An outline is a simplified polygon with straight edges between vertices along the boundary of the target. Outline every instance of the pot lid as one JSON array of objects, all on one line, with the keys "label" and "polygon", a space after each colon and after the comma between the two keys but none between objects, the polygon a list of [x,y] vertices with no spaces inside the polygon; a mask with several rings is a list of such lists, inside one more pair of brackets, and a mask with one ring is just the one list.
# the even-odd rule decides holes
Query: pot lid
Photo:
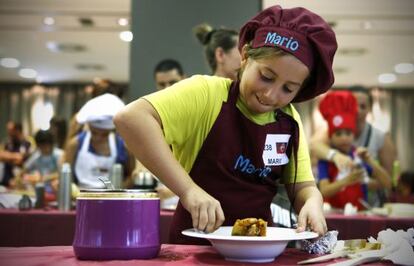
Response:
[{"label": "pot lid", "polygon": [[134,189],[81,189],[77,199],[82,198],[94,198],[92,199],[101,198],[114,198],[143,199],[159,199],[158,193],[154,190]]}]

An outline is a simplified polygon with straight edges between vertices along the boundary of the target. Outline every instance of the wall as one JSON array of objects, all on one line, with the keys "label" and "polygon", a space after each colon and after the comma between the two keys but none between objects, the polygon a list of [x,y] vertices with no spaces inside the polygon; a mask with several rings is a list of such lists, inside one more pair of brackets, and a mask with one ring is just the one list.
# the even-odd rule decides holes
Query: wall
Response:
[{"label": "wall", "polygon": [[156,88],[153,79],[153,69],[157,62],[165,58],[173,58],[181,62],[187,75],[200,74],[209,74],[210,72],[204,58],[202,46],[193,34],[192,29],[195,25],[206,22],[215,27],[224,26],[230,28],[238,29],[261,9],[261,1],[255,0],[211,0],[207,1],[195,0],[173,0],[169,1],[159,0],[141,0],[132,2],[131,12],[132,22],[131,29],[135,37],[131,43],[130,72],[130,83],[129,100],[133,100],[143,95],[153,92]]}]

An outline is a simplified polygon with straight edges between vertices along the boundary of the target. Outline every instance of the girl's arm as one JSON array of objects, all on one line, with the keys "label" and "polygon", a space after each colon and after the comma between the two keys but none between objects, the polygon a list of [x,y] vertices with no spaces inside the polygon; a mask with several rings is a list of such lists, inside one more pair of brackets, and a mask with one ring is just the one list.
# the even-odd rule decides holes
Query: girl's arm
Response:
[{"label": "girl's arm", "polygon": [[133,179],[133,172],[135,168],[136,162],[134,155],[127,149],[125,148],[127,152],[127,156],[128,156],[127,160],[125,164],[126,169],[125,174],[126,172],[126,177],[124,181],[123,182],[123,187],[126,188],[132,188],[134,184]]},{"label": "girl's arm", "polygon": [[316,232],[320,235],[324,235],[327,231],[327,227],[325,219],[323,212],[323,200],[322,196],[320,192],[313,181],[309,181],[305,182],[297,183],[295,185],[291,184],[287,184],[286,187],[289,197],[294,206],[296,212],[299,213],[298,218],[298,224],[297,231],[300,232],[305,231],[309,227],[312,231]]},{"label": "girl's arm", "polygon": [[169,146],[165,140],[163,133],[161,120],[157,112],[149,102],[143,99],[138,99],[128,105],[115,116],[114,120],[117,130],[124,140],[128,148],[145,167],[156,176],[179,197],[185,209],[191,213],[194,228],[205,231],[211,232],[218,228],[224,221],[224,215],[219,202],[194,183],[190,176],[174,157]]},{"label": "girl's arm", "polygon": [[69,163],[73,168],[75,161],[75,159],[78,147],[78,140],[77,135],[69,140],[65,148],[64,154],[63,157],[63,163]]},{"label": "girl's arm", "polygon": [[333,150],[329,145],[329,139],[327,130],[320,128],[319,127],[311,138],[309,143],[310,151],[312,156],[317,158],[319,160],[327,160],[333,162],[338,167],[336,168],[344,170],[349,169],[352,165],[352,159],[347,155],[337,150],[336,149],[334,155],[329,156],[330,151]]}]

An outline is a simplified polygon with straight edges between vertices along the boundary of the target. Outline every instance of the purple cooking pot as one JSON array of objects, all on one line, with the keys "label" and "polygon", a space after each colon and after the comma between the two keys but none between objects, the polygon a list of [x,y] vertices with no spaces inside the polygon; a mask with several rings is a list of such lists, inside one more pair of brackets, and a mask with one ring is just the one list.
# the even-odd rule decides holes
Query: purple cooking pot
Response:
[{"label": "purple cooking pot", "polygon": [[80,194],[77,198],[76,213],[76,230],[73,245],[75,255],[78,259],[95,260],[128,259],[147,259],[156,257],[160,249],[160,233],[159,229],[160,215],[160,201],[157,193],[153,191],[133,190],[118,190],[95,189],[91,190],[82,190]]}]

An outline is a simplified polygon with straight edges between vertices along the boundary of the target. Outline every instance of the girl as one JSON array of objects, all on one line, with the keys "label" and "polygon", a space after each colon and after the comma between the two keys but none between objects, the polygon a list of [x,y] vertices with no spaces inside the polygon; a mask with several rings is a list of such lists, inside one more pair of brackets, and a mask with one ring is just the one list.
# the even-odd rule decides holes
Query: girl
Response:
[{"label": "girl", "polygon": [[114,121],[117,129],[126,142],[128,147],[140,161],[180,198],[170,229],[170,241],[174,243],[207,243],[181,235],[181,231],[192,227],[210,233],[222,225],[233,225],[236,219],[250,217],[262,218],[271,223],[270,204],[276,192],[278,181],[285,183],[292,204],[298,213],[298,231],[303,231],[307,226],[322,235],[327,231],[322,209],[322,197],[316,186],[311,170],[308,150],[299,115],[291,103],[311,99],[329,89],[334,81],[332,67],[333,58],[337,45],[334,32],[321,17],[303,8],[283,9],[279,6],[273,6],[259,13],[242,27],[239,36],[239,49],[241,56],[241,70],[237,81],[213,76],[194,76],[177,83],[165,90],[148,95],[129,104],[115,116]]}]

